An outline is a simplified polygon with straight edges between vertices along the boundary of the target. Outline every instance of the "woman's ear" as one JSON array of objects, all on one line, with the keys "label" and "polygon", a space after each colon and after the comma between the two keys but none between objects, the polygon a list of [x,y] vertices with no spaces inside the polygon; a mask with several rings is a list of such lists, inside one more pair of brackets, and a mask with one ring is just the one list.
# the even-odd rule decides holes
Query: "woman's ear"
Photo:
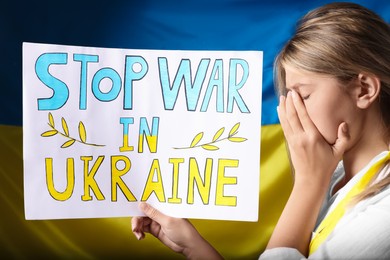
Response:
[{"label": "woman's ear", "polygon": [[363,72],[358,75],[358,82],[356,91],[357,105],[359,108],[364,109],[368,108],[376,99],[378,96],[380,92],[381,86],[381,82],[379,78],[375,75],[370,73],[368,73]]}]

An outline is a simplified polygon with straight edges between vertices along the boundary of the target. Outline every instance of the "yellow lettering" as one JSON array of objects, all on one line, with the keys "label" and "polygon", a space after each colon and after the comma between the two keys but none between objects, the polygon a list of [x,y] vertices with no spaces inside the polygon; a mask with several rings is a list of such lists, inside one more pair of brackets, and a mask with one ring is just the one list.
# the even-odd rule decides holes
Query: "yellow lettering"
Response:
[{"label": "yellow lettering", "polygon": [[48,190],[51,196],[55,199],[59,201],[65,201],[69,199],[73,193],[75,180],[74,179],[74,159],[72,158],[68,158],[67,161],[66,171],[67,175],[67,185],[65,191],[61,192],[59,192],[55,189],[54,185],[53,174],[53,159],[51,158],[45,158],[46,172],[46,178]]},{"label": "yellow lettering", "polygon": [[105,198],[101,191],[100,190],[94,178],[94,177],[104,158],[104,156],[99,156],[96,161],[92,167],[91,171],[89,173],[89,161],[93,160],[92,156],[82,156],[80,157],[84,162],[84,195],[81,197],[83,201],[87,201],[92,200],[92,196],[90,194],[90,190],[91,188],[95,195],[98,200],[104,200]]},{"label": "yellow lettering", "polygon": [[[113,201],[117,201],[117,185],[126,197],[128,201],[136,201],[136,198],[127,186],[123,181],[121,177],[129,171],[131,167],[131,162],[129,158],[125,156],[112,156],[111,159],[111,167],[112,183],[111,187],[112,191],[111,200]],[[124,162],[125,166],[122,170],[118,170],[117,163],[120,161]]]},{"label": "yellow lettering", "polygon": [[184,162],[184,159],[182,158],[171,158],[170,157],[169,162],[173,164],[173,170],[172,189],[172,197],[170,198],[168,198],[168,202],[171,203],[178,203],[178,204],[182,202],[182,198],[178,198],[178,181],[179,175],[178,177],[179,171],[179,164]]},{"label": "yellow lettering", "polygon": [[141,134],[139,135],[138,144],[138,152],[143,154],[144,148],[143,146],[144,142],[145,137],[150,151],[152,153],[156,153],[157,151],[157,136],[153,136]]},{"label": "yellow lettering", "polygon": [[196,159],[194,158],[190,158],[189,163],[189,180],[188,189],[187,204],[194,204],[194,190],[195,182],[202,200],[203,204],[209,204],[209,200],[211,181],[212,166],[213,162],[211,158],[207,158],[204,173],[204,180],[202,180]]},{"label": "yellow lettering", "polygon": [[[165,197],[162,180],[160,168],[158,159],[154,159],[152,163],[152,164],[148,177],[144,190],[141,200],[146,201],[150,196],[153,193],[153,191],[160,202],[166,202]],[[156,181],[153,181],[153,178],[156,173]]]},{"label": "yellow lettering", "polygon": [[120,120],[120,122],[123,126],[123,146],[118,149],[122,152],[131,151],[135,150],[134,149],[134,147],[129,145],[129,127],[134,123],[134,119],[131,117],[121,117]]},{"label": "yellow lettering", "polygon": [[236,206],[236,200],[237,200],[236,196],[224,196],[224,186],[230,184],[237,184],[237,178],[235,177],[226,177],[225,174],[225,168],[230,167],[236,167],[237,169],[239,161],[238,160],[224,159],[219,159],[218,166],[217,180],[216,195],[216,205],[225,206]]},{"label": "yellow lettering", "polygon": [[122,152],[133,151],[134,149],[134,147],[133,146],[129,146],[129,140],[128,135],[123,135],[123,146],[119,148],[120,152]]}]

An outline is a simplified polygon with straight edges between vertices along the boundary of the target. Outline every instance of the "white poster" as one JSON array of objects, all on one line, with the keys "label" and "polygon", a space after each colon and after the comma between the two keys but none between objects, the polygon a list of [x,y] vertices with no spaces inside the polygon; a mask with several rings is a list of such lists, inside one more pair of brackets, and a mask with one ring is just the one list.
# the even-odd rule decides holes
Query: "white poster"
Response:
[{"label": "white poster", "polygon": [[262,68],[262,51],[182,51],[97,48],[46,44],[23,43],[23,105],[25,218],[32,219],[98,218],[142,215],[138,208],[139,201],[146,201],[168,215],[179,217],[209,219],[257,221],[258,216],[260,168],[260,143]]}]

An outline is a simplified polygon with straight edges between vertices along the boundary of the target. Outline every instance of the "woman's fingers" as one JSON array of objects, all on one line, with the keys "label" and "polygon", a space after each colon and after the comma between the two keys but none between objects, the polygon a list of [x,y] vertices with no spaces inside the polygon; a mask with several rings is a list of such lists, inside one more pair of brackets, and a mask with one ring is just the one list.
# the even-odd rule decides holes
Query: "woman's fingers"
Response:
[{"label": "woman's fingers", "polygon": [[278,115],[279,119],[281,125],[285,136],[286,136],[287,139],[290,134],[291,136],[292,131],[286,115],[286,97],[282,95],[279,98],[279,105],[277,108]]},{"label": "woman's fingers", "polygon": [[308,114],[305,106],[301,98],[297,92],[296,91],[292,91],[291,95],[294,108],[296,112],[302,130],[306,132],[313,131],[317,132],[317,129]]},{"label": "woman's fingers", "polygon": [[144,230],[145,232],[144,227],[145,217],[134,217],[131,219],[132,231],[133,233],[138,240],[140,240],[144,238],[145,237]]},{"label": "woman's fingers", "polygon": [[139,234],[137,229],[134,231],[136,236],[143,235],[144,232],[150,233],[157,238],[164,244],[176,252],[183,252],[184,248],[187,248],[191,243],[198,233],[189,222],[185,219],[176,218],[168,216],[164,214],[149,204],[142,201],[139,205],[140,210],[146,215],[141,221],[137,219],[135,221],[135,227],[142,228],[142,232]]},{"label": "woman's fingers", "polygon": [[300,118],[296,109],[294,99],[293,101],[293,96],[298,95],[294,90],[292,90],[288,92],[286,100],[286,112],[287,118],[289,122],[291,129],[293,133],[298,133],[304,131],[304,130],[301,123]]},{"label": "woman's fingers", "polygon": [[[280,95],[278,110],[277,108],[280,123],[283,129],[284,133],[288,141],[295,134],[305,131],[301,121],[300,113],[306,112],[304,105],[301,103],[298,111],[295,103],[300,101],[292,99],[301,99],[296,92],[292,90],[293,91],[289,91],[286,97]],[[302,108],[303,105],[303,110]],[[306,115],[307,117],[307,112]]]},{"label": "woman's fingers", "polygon": [[301,98],[297,92],[293,90],[288,92],[287,97],[281,96],[279,105],[278,110],[279,119],[284,130],[288,134],[303,132],[318,131],[308,114],[305,106]]},{"label": "woman's fingers", "polygon": [[150,205],[144,202],[141,202],[139,206],[140,209],[144,212],[146,216],[155,221],[163,226],[165,226],[167,223],[169,219],[169,217],[165,215]]},{"label": "woman's fingers", "polygon": [[[153,207],[146,203],[142,202],[139,206],[141,210],[146,216],[147,217],[139,217],[139,216],[131,218],[132,230],[133,233],[139,241],[145,237],[145,232],[150,233],[152,233],[152,235],[157,235],[156,229],[155,231],[152,226],[154,220],[157,224],[161,224],[160,223],[164,225],[167,220],[168,217],[163,214]],[[157,227],[158,231],[159,227]]]}]

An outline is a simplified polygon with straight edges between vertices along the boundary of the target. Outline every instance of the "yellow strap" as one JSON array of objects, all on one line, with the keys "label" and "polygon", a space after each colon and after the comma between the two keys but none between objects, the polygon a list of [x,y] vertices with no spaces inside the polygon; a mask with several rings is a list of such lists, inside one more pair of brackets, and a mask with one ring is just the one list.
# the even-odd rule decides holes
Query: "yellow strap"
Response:
[{"label": "yellow strap", "polygon": [[359,193],[369,184],[371,180],[379,170],[382,165],[390,159],[390,152],[388,152],[387,155],[382,158],[372,165],[364,175],[352,188],[347,194],[339,203],[330,214],[328,214],[324,220],[320,224],[315,232],[313,239],[311,241],[309,251],[309,255],[315,252],[333,230],[338,222],[345,213],[346,204],[350,201],[351,198]]}]

